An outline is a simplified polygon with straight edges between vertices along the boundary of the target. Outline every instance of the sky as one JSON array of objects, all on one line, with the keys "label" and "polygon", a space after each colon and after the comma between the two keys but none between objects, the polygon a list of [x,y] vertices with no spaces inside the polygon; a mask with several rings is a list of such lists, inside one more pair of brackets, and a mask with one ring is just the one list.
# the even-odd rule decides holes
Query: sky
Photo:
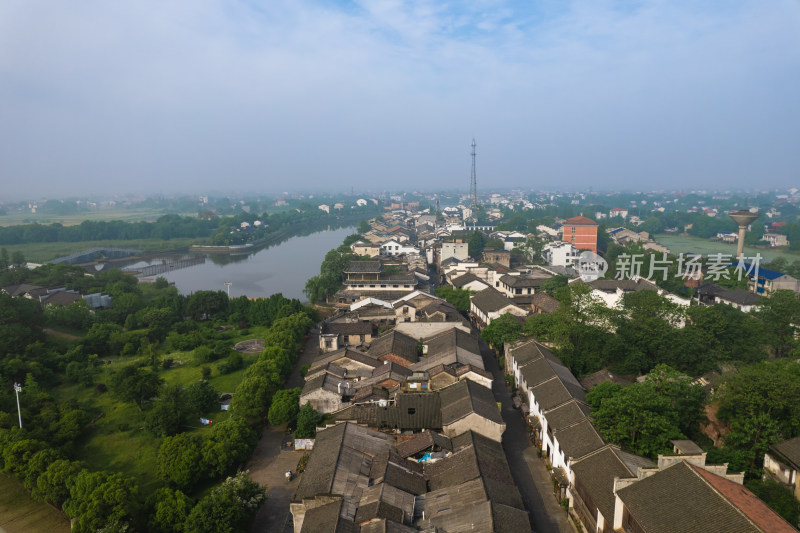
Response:
[{"label": "sky", "polygon": [[421,1],[379,0],[186,0],[133,2],[8,0],[0,2],[0,196],[52,197],[114,192],[157,193],[217,191],[459,189],[469,190],[471,139],[476,138],[478,192],[496,187],[625,189],[718,187],[755,188],[800,185],[800,4],[797,0],[644,1],[494,0]]}]

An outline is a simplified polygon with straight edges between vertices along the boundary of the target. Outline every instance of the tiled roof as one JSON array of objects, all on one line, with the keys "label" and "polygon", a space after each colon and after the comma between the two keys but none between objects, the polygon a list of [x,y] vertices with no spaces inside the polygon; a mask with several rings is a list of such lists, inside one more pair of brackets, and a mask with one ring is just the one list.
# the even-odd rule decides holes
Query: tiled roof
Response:
[{"label": "tiled roof", "polygon": [[619,384],[624,386],[632,383],[632,380],[626,378],[612,373],[607,369],[603,369],[583,377],[580,381],[581,385],[588,391],[597,385],[608,381]]},{"label": "tiled roof", "polygon": [[451,283],[454,287],[458,288],[462,287],[468,283],[477,280],[487,285],[487,283],[473,273],[466,273],[452,280]]},{"label": "tiled roof", "polygon": [[536,288],[540,287],[542,283],[548,279],[544,277],[533,277],[521,275],[513,275],[507,274],[500,277],[500,281],[509,287],[518,288]]},{"label": "tiled roof", "polygon": [[607,292],[615,291],[618,289],[627,292],[632,292],[644,290],[652,290],[657,291],[658,289],[657,285],[649,281],[642,278],[636,280],[628,279],[616,280],[618,279],[600,279],[589,282],[590,286],[595,289]]},{"label": "tiled roof", "polygon": [[411,438],[397,445],[398,454],[402,457],[409,457],[418,453],[436,446],[448,450],[452,450],[452,445],[449,438],[434,431],[423,431],[416,434]]},{"label": "tiled roof", "polygon": [[582,490],[587,492],[590,500],[594,503],[607,522],[613,520],[615,503],[614,490],[614,478],[628,478],[635,477],[636,472],[630,470],[617,454],[614,446],[606,444],[606,446],[577,460],[570,466],[575,478],[575,482]]},{"label": "tiled roof", "polygon": [[800,470],[800,437],[796,437],[775,444],[770,447],[770,453],[773,453],[777,455],[779,459],[798,470]]},{"label": "tiled roof", "polygon": [[373,340],[368,353],[371,357],[379,358],[389,354],[394,354],[413,363],[418,360],[417,345],[417,341],[411,337],[396,331],[392,331],[378,338]]},{"label": "tiled roof", "polygon": [[471,302],[479,309],[487,313],[500,310],[507,306],[515,304],[496,289],[490,287],[471,296]]},{"label": "tiled roof", "polygon": [[[763,529],[733,502],[742,503],[746,495],[741,493],[732,501],[716,488],[724,479],[711,481],[714,474],[696,469],[683,460],[674,465],[618,490],[616,493],[638,524],[648,533],[671,533],[677,531],[702,531],[706,533],[743,533],[793,531],[788,524],[780,528],[781,519],[770,521],[771,528]],[[772,512],[765,506],[759,510],[765,515]],[[737,484],[741,491],[747,490]],[[756,502],[747,501],[748,506]]]},{"label": "tiled roof", "polygon": [[757,305],[762,301],[762,296],[759,295],[747,290],[741,289],[724,289],[721,291],[716,291],[715,296],[721,299],[741,305]]},{"label": "tiled roof", "polygon": [[562,405],[544,412],[543,415],[546,418],[549,429],[550,427],[554,432],[574,424],[582,420],[588,416],[590,409],[588,405],[578,400],[574,399]]},{"label": "tiled roof", "polygon": [[795,528],[791,526],[754,494],[742,485],[712,473],[696,466],[691,467],[733,505],[741,511],[764,531],[769,533],[796,532]]},{"label": "tiled roof", "polygon": [[370,322],[366,321],[357,321],[355,322],[340,322],[324,323],[321,330],[321,334],[357,335],[370,335],[372,332],[372,326]]},{"label": "tiled roof", "polygon": [[551,313],[556,311],[559,306],[559,302],[544,292],[538,292],[533,295],[531,302],[536,308],[541,310],[546,313]]},{"label": "tiled roof", "polygon": [[350,263],[344,272],[347,273],[376,273],[381,271],[382,265],[380,261],[351,261]]},{"label": "tiled roof", "polygon": [[435,392],[426,392],[422,393],[412,392],[406,392],[395,395],[395,404],[384,407],[376,407],[376,426],[381,428],[407,430],[438,429],[442,427],[442,406],[439,394]]},{"label": "tiled roof", "polygon": [[508,486],[513,488],[513,480],[502,444],[472,431],[468,431],[451,439],[455,452],[450,456],[435,462],[425,464],[425,473],[428,478],[431,491],[460,484],[479,477]]},{"label": "tiled roof", "polygon": [[598,223],[586,217],[582,216],[577,216],[568,219],[564,221],[564,225],[582,225],[597,226]]},{"label": "tiled roof", "polygon": [[491,390],[470,380],[462,380],[439,391],[441,398],[442,424],[448,425],[470,414],[475,413],[488,420],[498,424],[503,424],[503,420],[497,407],[497,403]]},{"label": "tiled roof", "polygon": [[536,386],[531,389],[535,398],[539,405],[541,410],[545,411],[552,408],[560,405],[574,398],[585,401],[585,394],[576,390],[574,396],[560,379],[554,377],[547,381]]},{"label": "tiled roof", "polygon": [[344,501],[340,500],[310,509],[306,512],[301,530],[301,533],[356,533],[357,529],[352,521],[344,519],[339,515]]},{"label": "tiled roof", "polygon": [[564,454],[565,459],[569,460],[570,458],[577,459],[602,447],[605,443],[602,438],[593,426],[590,420],[586,418],[581,421],[573,425],[554,432],[554,436],[558,441],[560,447]]}]

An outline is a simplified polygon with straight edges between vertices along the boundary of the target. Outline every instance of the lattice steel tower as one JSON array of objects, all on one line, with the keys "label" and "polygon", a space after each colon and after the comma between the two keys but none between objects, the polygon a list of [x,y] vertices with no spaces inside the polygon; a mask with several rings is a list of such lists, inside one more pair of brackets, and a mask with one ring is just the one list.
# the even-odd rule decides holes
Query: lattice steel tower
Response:
[{"label": "lattice steel tower", "polygon": [[478,205],[477,194],[476,171],[476,143],[474,137],[471,146],[472,147],[471,154],[472,161],[471,176],[470,197],[471,203],[470,208],[473,210],[477,209]]}]

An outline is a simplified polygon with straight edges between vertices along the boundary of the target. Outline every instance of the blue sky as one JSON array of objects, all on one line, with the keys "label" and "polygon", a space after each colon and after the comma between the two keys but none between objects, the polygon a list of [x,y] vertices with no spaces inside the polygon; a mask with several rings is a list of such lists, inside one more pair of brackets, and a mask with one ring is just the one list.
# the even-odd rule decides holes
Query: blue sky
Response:
[{"label": "blue sky", "polygon": [[800,4],[796,0],[692,2],[536,1],[268,1],[78,2],[11,0],[0,4],[0,196],[71,194],[92,192],[237,190],[449,188],[469,188],[469,143],[477,138],[479,190],[493,186],[626,188],[791,186],[800,183],[800,82]]}]

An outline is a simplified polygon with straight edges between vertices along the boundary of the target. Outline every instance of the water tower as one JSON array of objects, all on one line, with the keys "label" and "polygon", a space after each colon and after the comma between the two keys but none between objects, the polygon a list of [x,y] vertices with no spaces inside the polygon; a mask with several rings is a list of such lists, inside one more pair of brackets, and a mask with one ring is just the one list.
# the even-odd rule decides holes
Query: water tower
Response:
[{"label": "water tower", "polygon": [[754,221],[759,218],[758,214],[745,209],[742,209],[728,214],[738,224],[739,228],[738,242],[736,258],[741,258],[743,255],[743,250],[746,228]]}]

